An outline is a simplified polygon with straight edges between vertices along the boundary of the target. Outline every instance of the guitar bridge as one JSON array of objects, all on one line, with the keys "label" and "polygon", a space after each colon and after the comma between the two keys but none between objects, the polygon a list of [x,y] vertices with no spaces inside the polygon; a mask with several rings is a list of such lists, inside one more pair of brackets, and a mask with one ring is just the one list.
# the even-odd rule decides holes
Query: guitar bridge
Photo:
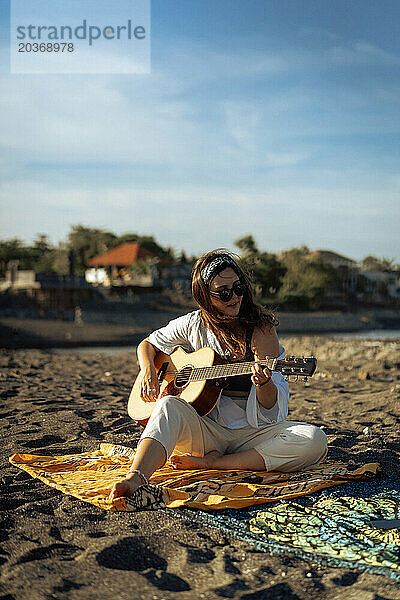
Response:
[{"label": "guitar bridge", "polygon": [[161,393],[159,397],[163,397],[169,395],[175,396],[179,396],[179,395],[182,390],[177,388],[174,383],[174,381],[171,381],[165,388]]}]

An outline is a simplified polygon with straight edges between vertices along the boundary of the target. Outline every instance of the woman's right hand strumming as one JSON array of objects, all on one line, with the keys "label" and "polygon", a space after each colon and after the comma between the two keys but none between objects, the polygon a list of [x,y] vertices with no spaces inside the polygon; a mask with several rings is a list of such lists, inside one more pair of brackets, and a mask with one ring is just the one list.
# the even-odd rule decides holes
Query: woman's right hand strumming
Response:
[{"label": "woman's right hand strumming", "polygon": [[150,402],[154,402],[157,398],[160,392],[160,388],[158,379],[156,371],[154,364],[150,364],[140,371],[139,375],[140,379],[140,394],[143,400]]},{"label": "woman's right hand strumming", "polygon": [[139,344],[137,351],[140,368],[139,378],[140,376],[140,394],[143,400],[149,402],[153,402],[157,399],[160,392],[160,388],[154,361],[157,351],[157,349],[146,339]]}]

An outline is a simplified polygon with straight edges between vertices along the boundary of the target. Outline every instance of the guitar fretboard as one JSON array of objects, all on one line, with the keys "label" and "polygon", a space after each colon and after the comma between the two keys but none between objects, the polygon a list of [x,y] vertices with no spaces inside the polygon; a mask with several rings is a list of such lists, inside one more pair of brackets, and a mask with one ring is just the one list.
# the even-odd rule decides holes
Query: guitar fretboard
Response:
[{"label": "guitar fretboard", "polygon": [[[214,365],[209,367],[195,368],[193,370],[190,377],[190,382],[206,380],[207,379],[215,379],[238,375],[251,374],[252,372],[252,367],[256,362],[239,362],[241,363],[236,363],[221,365]],[[277,359],[271,359],[269,360],[262,360],[258,361],[261,366],[267,367],[271,370],[276,370]]]}]

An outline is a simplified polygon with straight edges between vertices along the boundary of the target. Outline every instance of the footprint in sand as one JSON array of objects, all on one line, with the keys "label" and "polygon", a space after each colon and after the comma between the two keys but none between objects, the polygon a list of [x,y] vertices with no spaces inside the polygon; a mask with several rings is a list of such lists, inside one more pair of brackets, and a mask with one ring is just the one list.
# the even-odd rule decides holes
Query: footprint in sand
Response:
[{"label": "footprint in sand", "polygon": [[23,555],[18,559],[17,564],[20,564],[38,560],[44,560],[48,558],[53,560],[56,558],[69,560],[78,552],[84,550],[81,548],[72,544],[62,543],[48,545],[33,549]]}]

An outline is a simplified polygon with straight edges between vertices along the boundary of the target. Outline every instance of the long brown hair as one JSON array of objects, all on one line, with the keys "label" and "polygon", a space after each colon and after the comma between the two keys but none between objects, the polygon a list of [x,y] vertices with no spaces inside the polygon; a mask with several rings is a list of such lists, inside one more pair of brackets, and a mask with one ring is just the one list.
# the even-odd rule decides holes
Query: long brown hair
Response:
[{"label": "long brown hair", "polygon": [[[213,332],[225,348],[232,355],[244,357],[246,349],[246,332],[251,329],[277,326],[279,323],[274,314],[255,302],[252,284],[249,276],[238,263],[238,257],[225,249],[217,249],[207,253],[197,260],[192,271],[192,294],[200,309],[202,324]],[[212,262],[215,258],[226,256],[235,263],[228,262],[224,268],[229,267],[233,268],[240,280],[245,285],[245,289],[238,317],[224,315],[217,311],[210,298],[208,286],[201,277],[201,273],[205,266]]]}]

